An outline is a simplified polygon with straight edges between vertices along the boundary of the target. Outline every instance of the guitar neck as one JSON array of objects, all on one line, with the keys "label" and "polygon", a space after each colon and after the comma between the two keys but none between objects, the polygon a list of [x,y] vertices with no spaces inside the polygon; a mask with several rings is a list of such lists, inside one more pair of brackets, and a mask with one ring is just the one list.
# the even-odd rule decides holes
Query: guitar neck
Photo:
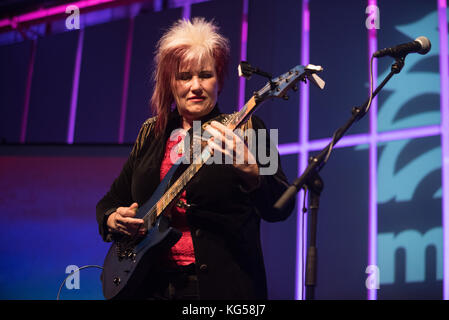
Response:
[{"label": "guitar neck", "polygon": [[[151,214],[158,216],[176,199],[186,186],[198,172],[206,161],[211,157],[210,151],[208,147],[206,147],[198,158],[194,159],[192,164],[187,168],[165,193],[149,212],[145,215],[144,219],[148,219]],[[254,111],[256,106],[256,101],[253,96],[239,112],[237,112],[231,115],[226,124],[229,129],[234,130],[241,125],[246,122],[246,121]]]},{"label": "guitar neck", "polygon": [[227,128],[234,130],[246,122],[254,111],[257,105],[255,97],[253,96],[242,108],[241,110],[231,115],[230,118],[226,124]]},{"label": "guitar neck", "polygon": [[[295,86],[297,82],[308,76],[310,80],[316,84],[316,79],[322,80],[313,73],[323,70],[318,66],[308,65],[307,67],[301,66],[297,66],[286,73],[278,77],[273,79],[251,97],[241,110],[228,116],[224,123],[228,129],[234,130],[246,122],[258,106],[269,98],[276,97],[285,97],[286,91]],[[207,145],[198,157],[194,159],[192,164],[185,170],[177,180],[165,193],[144,217],[145,220],[153,220],[163,213],[166,208],[176,199],[186,186],[202,167],[205,162],[211,157],[210,149]],[[316,76],[316,78],[309,77]]]}]

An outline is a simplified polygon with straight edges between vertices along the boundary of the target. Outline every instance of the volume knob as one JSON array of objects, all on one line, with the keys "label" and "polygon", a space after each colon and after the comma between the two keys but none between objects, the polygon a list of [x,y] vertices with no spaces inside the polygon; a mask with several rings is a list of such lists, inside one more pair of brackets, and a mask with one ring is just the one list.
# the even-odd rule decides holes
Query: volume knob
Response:
[{"label": "volume knob", "polygon": [[113,280],[113,283],[117,286],[120,284],[121,280],[119,277],[115,277]]}]

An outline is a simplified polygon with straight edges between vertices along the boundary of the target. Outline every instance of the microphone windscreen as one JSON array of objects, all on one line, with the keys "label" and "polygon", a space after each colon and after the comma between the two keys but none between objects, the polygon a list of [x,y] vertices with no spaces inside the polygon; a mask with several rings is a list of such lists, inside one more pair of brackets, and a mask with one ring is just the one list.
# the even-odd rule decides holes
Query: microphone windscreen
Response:
[{"label": "microphone windscreen", "polygon": [[420,43],[422,48],[417,52],[420,54],[426,54],[430,51],[431,47],[431,43],[429,39],[428,38],[424,36],[421,36],[414,40]]}]

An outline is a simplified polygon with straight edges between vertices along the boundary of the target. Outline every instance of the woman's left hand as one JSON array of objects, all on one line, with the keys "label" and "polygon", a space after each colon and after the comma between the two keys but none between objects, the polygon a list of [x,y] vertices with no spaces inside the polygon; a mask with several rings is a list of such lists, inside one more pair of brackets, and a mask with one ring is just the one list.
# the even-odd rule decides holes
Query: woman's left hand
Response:
[{"label": "woman's left hand", "polygon": [[255,157],[240,136],[234,133],[233,131],[217,121],[213,121],[204,129],[212,136],[208,140],[208,144],[212,150],[214,155],[216,153],[226,156],[224,157],[232,160],[233,167],[237,170],[238,173],[250,188],[258,185],[259,181],[259,169]]}]

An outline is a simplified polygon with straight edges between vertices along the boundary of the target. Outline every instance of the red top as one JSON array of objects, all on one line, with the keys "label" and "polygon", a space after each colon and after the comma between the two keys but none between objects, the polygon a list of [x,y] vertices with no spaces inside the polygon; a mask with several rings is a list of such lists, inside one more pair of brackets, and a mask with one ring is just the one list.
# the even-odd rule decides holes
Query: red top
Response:
[{"label": "red top", "polygon": [[[182,232],[182,236],[180,239],[171,249],[168,257],[170,261],[174,262],[178,265],[188,265],[195,262],[194,250],[190,230],[187,223],[186,214],[186,208],[181,208],[175,205],[169,213],[171,216],[171,226]],[[162,181],[165,176],[172,166],[183,154],[183,139],[185,135],[181,132],[177,132],[179,133],[167,140],[164,157],[161,164],[160,173],[160,180]],[[179,200],[186,203],[186,191],[183,191]]]}]

